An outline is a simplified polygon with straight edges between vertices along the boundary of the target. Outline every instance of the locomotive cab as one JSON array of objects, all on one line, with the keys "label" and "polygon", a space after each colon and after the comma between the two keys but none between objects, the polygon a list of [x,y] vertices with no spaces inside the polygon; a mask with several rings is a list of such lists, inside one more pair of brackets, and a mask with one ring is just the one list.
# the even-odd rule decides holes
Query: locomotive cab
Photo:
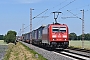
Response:
[{"label": "locomotive cab", "polygon": [[50,25],[49,32],[49,37],[50,35],[49,41],[50,39],[50,45],[51,45],[56,48],[67,48],[69,44],[68,37],[68,29],[67,25],[63,24],[53,24],[55,25]]}]

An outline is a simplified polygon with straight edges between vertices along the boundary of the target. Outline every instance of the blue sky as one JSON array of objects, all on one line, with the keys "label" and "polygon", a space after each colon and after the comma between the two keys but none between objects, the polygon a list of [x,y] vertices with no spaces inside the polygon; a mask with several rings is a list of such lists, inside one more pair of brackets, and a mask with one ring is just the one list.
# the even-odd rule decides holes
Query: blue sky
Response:
[{"label": "blue sky", "polygon": [[[85,12],[84,13],[85,26],[84,30],[85,28],[85,33],[90,33],[90,27],[89,29],[90,23],[90,19],[89,21],[90,17],[89,18],[90,14],[89,16],[90,12],[90,0],[0,0],[0,26],[1,26],[0,30],[0,34],[6,34],[7,32],[7,31],[11,30],[15,30],[18,34],[20,31],[21,28],[22,30],[22,24],[26,24],[23,26],[28,28],[26,28],[24,29],[24,33],[28,32],[30,31],[30,27],[27,27],[30,23],[30,8],[31,8],[35,9],[32,12],[33,15],[31,16],[33,17],[37,16],[39,14],[47,9],[48,9],[47,11],[42,14],[38,16],[37,18],[33,19],[33,29],[35,29],[44,24],[45,25],[49,24],[54,22],[53,15],[53,13],[51,12],[58,11],[62,12],[59,16],[57,20],[60,23],[64,23],[68,25],[69,29],[69,34],[70,32],[74,32],[78,35],[80,35],[82,32],[82,21],[80,19],[76,18],[69,18],[63,19],[60,17],[76,17],[74,16],[66,10],[70,10],[73,14],[77,14],[78,17],[82,18],[82,12],[80,10],[84,9]],[[50,16],[46,18],[38,18],[39,17],[41,17],[42,16]]]}]

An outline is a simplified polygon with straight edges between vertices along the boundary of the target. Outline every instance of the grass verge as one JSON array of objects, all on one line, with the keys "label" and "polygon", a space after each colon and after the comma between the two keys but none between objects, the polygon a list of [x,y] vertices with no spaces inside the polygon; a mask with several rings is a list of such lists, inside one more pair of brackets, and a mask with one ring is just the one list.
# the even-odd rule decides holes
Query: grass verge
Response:
[{"label": "grass verge", "polygon": [[[32,57],[37,58],[37,60],[48,60],[41,55],[36,52],[25,45],[21,43],[19,43],[25,47],[25,49],[26,49],[35,55]],[[38,55],[38,59],[37,56],[36,55]]]},{"label": "grass verge", "polygon": [[[11,44],[8,45],[8,49],[5,55],[3,60],[48,60],[41,55],[36,52],[23,44],[19,42],[16,44],[16,45],[11,43]],[[37,54],[38,56],[39,57],[36,56]]]},{"label": "grass verge", "polygon": [[[14,45],[10,44],[8,46],[9,49],[7,51],[3,60],[9,60],[12,50]],[[13,46],[10,46],[11,45]]]}]

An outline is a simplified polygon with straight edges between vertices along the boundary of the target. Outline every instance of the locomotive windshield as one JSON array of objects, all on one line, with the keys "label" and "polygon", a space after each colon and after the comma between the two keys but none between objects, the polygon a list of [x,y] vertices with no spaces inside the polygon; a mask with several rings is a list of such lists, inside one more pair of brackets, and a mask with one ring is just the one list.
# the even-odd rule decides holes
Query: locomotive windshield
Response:
[{"label": "locomotive windshield", "polygon": [[53,27],[52,30],[52,32],[59,32],[59,27]]},{"label": "locomotive windshield", "polygon": [[66,32],[66,27],[53,27],[52,30],[52,32]]},{"label": "locomotive windshield", "polygon": [[62,32],[66,32],[66,27],[60,27],[59,31]]}]

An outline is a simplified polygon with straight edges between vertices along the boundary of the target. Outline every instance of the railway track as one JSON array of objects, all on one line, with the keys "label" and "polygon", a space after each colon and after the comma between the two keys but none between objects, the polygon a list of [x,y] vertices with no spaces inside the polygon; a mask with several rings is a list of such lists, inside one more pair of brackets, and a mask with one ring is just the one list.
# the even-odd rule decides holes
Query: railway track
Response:
[{"label": "railway track", "polygon": [[62,54],[69,57],[73,58],[77,60],[90,60],[90,53],[84,52],[86,51],[83,52],[79,50],[80,51],[77,51],[73,49],[74,50],[66,49],[62,51],[56,50],[54,51],[57,53]]},{"label": "railway track", "polygon": [[83,49],[75,48],[69,48],[69,49],[77,51],[85,52],[90,53],[90,50]]}]

